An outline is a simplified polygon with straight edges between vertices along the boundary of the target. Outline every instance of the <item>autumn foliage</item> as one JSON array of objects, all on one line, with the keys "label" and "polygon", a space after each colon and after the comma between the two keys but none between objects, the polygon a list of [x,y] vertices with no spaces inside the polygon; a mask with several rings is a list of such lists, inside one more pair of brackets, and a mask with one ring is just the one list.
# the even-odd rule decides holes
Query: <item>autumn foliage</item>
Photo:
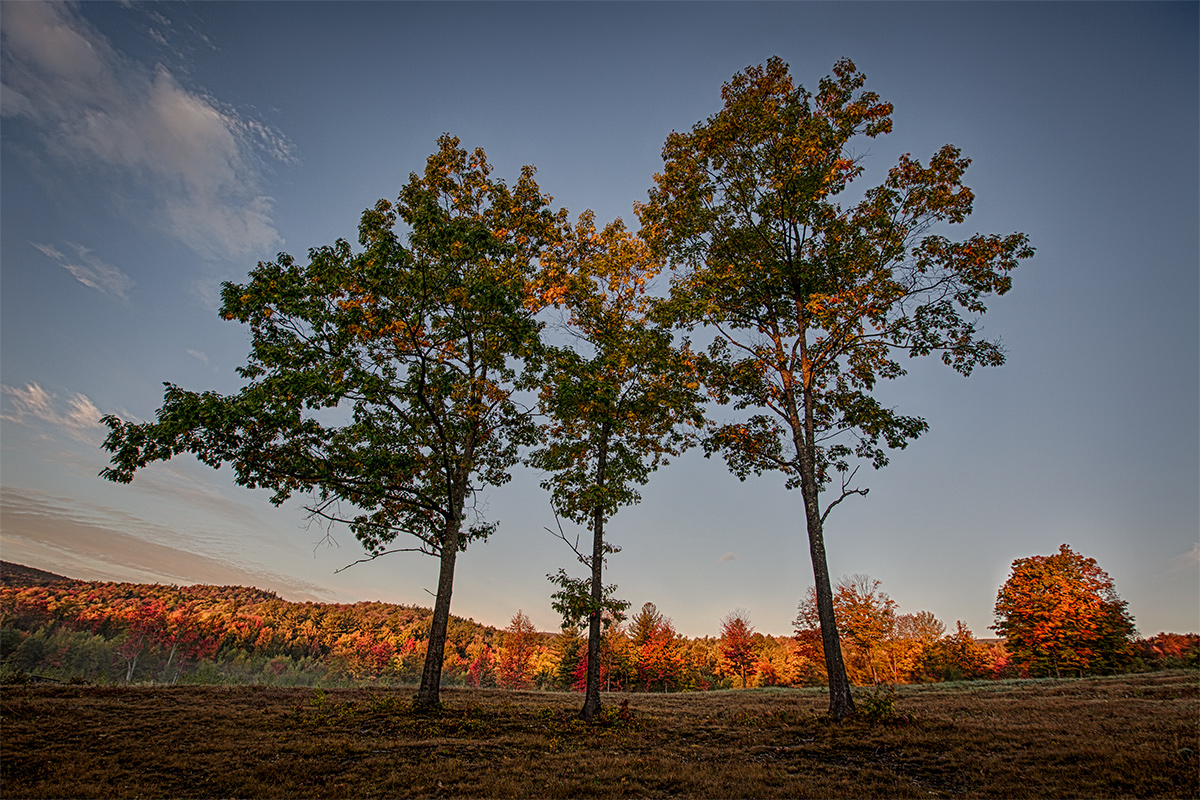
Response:
[{"label": "autumn foliage", "polygon": [[1126,667],[1132,661],[1134,624],[1110,577],[1094,560],[1076,553],[1064,543],[1057,554],[1018,559],[1013,562],[1011,575],[997,594],[995,630],[1005,637],[1016,664],[1031,675],[1052,675],[1112,672]]},{"label": "autumn foliage", "polygon": [[[429,609],[381,603],[294,603],[257,589],[229,586],[168,586],[66,581],[46,585],[0,586],[0,670],[6,675],[25,673],[55,678],[121,682],[193,683],[223,682],[329,686],[385,684],[414,685],[420,678],[430,622]],[[628,621],[607,626],[598,658],[601,688],[608,692],[668,692],[822,684],[825,679],[823,655],[811,598],[800,604],[795,636],[776,636],[754,631],[746,612],[734,612],[721,621],[721,636],[690,638],[679,634],[669,618],[648,602]],[[1001,641],[978,641],[962,621],[950,633],[930,612],[901,613],[876,580],[856,575],[838,582],[839,615],[846,614],[842,641],[852,682],[857,685],[1019,677],[1023,668]],[[504,631],[452,616],[448,628],[444,685],[583,692],[586,682],[587,648],[578,628],[552,633],[537,631],[527,615],[518,610]],[[1130,644],[1128,669],[1196,668],[1200,659],[1200,635],[1162,633]]]}]

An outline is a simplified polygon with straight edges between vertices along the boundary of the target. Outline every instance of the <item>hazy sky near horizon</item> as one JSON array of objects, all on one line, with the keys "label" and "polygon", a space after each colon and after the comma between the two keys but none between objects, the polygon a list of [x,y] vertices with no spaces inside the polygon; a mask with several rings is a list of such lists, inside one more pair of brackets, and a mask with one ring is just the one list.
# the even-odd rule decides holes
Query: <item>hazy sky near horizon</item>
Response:
[{"label": "hazy sky near horizon", "polygon": [[[256,262],[355,237],[359,215],[379,198],[393,198],[446,131],[486,150],[497,176],[513,182],[527,163],[558,206],[636,225],[632,204],[645,199],[666,137],[718,111],[721,85],[738,71],[778,54],[810,89],[844,56],[867,74],[867,87],[895,105],[894,133],[862,144],[867,186],[906,152],[924,160],[949,141],[974,160],[966,179],[978,199],[960,234],[1026,232],[1037,251],[983,320],[987,334],[1004,338],[1009,363],[964,379],[936,362],[919,362],[881,392],[900,412],[924,416],[931,430],[865,481],[872,493],[839,505],[826,526],[831,574],[874,576],[905,612],[932,611],[951,629],[957,618],[987,637],[996,594],[1014,559],[1072,546],[1110,573],[1142,633],[1200,631],[1200,175],[1198,7],[1195,3],[72,3],[0,3],[0,384],[0,556],[83,579],[253,584],[295,599],[432,604],[438,564],[418,554],[397,554],[334,574],[363,553],[348,531],[307,527],[299,502],[273,508],[266,492],[237,488],[229,475],[181,458],[143,470],[128,487],[103,481],[102,414],[152,419],[166,381],[194,390],[236,391],[249,342],[245,329],[216,315],[220,283],[243,280]],[[635,608],[650,600],[687,635],[717,634],[721,616],[742,607],[760,631],[785,635],[812,578],[798,495],[772,475],[739,483],[720,462],[691,452],[654,475],[640,505],[614,517],[608,579]],[[486,494],[486,512],[500,532],[459,559],[452,613],[503,627],[520,607],[543,629],[557,629],[546,575],[562,567],[582,575],[569,550],[544,530],[555,523],[538,474],[518,469],[511,483]]]}]

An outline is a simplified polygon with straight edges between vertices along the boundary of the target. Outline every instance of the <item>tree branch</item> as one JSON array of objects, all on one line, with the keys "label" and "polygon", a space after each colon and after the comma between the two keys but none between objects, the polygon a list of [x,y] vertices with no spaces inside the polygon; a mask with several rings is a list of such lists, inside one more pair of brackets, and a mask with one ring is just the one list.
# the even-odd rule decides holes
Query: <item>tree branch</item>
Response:
[{"label": "tree branch", "polygon": [[577,534],[574,544],[570,541],[562,528],[560,519],[557,510],[551,502],[551,507],[555,517],[557,532],[547,527],[543,527],[547,532],[563,541],[568,545],[575,554],[578,560],[591,570],[592,565],[590,556],[584,554],[578,549],[579,537]]},{"label": "tree branch", "polygon": [[841,482],[841,494],[837,499],[828,504],[821,518],[822,526],[834,507],[850,496],[855,494],[865,496],[869,493],[869,489],[848,488],[850,481],[852,481],[859,468],[857,465],[852,472],[847,477],[844,473]]}]

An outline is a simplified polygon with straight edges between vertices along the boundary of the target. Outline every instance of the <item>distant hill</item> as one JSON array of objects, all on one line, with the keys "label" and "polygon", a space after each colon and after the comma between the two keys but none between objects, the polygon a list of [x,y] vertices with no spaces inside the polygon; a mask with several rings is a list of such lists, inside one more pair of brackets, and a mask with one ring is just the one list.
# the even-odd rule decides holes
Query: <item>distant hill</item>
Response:
[{"label": "distant hill", "polygon": [[50,572],[7,561],[0,561],[0,586],[22,587],[44,585],[65,582],[71,582],[75,579]]},{"label": "distant hill", "polygon": [[[272,592],[241,586],[143,584],[79,580],[15,563],[0,562],[0,665],[52,677],[84,675],[87,679],[177,680],[187,671],[202,670],[209,680],[312,685],[371,679],[414,684],[421,674],[432,613],[428,608],[379,602],[335,603],[289,602]],[[493,672],[504,632],[452,615],[447,632],[443,679],[449,685],[465,685],[476,661],[485,676]]]}]

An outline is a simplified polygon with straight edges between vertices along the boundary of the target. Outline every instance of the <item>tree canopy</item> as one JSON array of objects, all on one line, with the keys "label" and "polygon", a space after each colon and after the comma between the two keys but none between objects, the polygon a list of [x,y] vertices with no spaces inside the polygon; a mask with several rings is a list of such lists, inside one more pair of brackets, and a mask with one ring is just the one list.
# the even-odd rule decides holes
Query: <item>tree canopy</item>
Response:
[{"label": "tree canopy", "polygon": [[1034,556],[1015,560],[1009,577],[998,592],[995,608],[996,623],[993,628],[1006,638],[1006,645],[1016,664],[1033,676],[1112,671],[1126,665],[1133,656],[1132,641],[1135,629],[1125,601],[1118,596],[1113,581],[1095,560],[1076,553],[1065,543],[1057,553],[1049,556]]}]

